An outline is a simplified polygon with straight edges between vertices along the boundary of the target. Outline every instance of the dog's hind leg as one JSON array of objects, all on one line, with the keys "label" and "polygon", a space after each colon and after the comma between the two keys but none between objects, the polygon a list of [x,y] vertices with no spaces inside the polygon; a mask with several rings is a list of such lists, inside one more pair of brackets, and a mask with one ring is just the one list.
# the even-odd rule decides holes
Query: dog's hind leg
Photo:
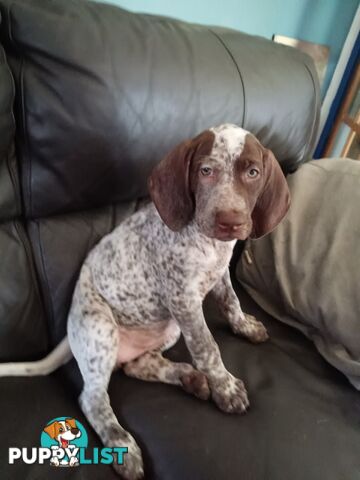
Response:
[{"label": "dog's hind leg", "polygon": [[206,376],[202,373],[195,369],[190,364],[173,362],[163,357],[160,350],[156,350],[144,354],[138,358],[130,362],[126,363],[123,367],[124,372],[129,376],[147,381],[160,382],[182,386],[183,389],[201,399],[206,400],[210,398],[210,391]]},{"label": "dog's hind leg", "polygon": [[128,453],[124,455],[124,465],[118,465],[115,461],[113,465],[117,472],[126,480],[135,480],[143,478],[143,465],[141,452],[133,437],[120,425],[113,411],[107,390],[111,375],[116,365],[118,342],[117,327],[110,308],[102,298],[94,290],[87,279],[83,284],[77,287],[68,322],[68,335],[70,346],[77,361],[84,380],[84,387],[79,399],[80,405],[87,419],[106,447],[128,447]]}]

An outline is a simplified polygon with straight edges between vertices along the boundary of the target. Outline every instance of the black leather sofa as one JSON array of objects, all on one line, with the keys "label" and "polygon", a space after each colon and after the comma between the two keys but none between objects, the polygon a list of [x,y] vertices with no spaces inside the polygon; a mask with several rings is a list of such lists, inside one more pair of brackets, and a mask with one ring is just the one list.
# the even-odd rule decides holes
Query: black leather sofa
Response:
[{"label": "black leather sofa", "polygon": [[[133,14],[117,8],[79,0],[0,0],[0,349],[1,361],[37,360],[52,349],[65,334],[67,311],[80,265],[89,249],[105,234],[137,208],[146,193],[146,178],[153,165],[177,142],[215,124],[234,122],[252,131],[268,147],[272,149],[287,173],[312,156],[319,112],[319,91],[313,65],[307,56],[264,39],[221,28],[199,26],[160,17]],[[244,310],[254,314],[267,325],[272,340],[257,347],[233,336],[209,297],[204,304],[205,313],[229,370],[246,381],[252,407],[244,417],[222,414],[211,402],[202,402],[173,387],[136,381],[116,371],[109,386],[112,405],[122,424],[132,432],[143,449],[147,480],[218,480],[223,479],[274,480],[355,480],[360,478],[359,396],[344,377],[322,360],[311,343],[299,333],[271,319],[235,284]],[[82,466],[70,469],[55,469],[47,465],[8,464],[8,447],[38,447],[41,430],[51,418],[65,415],[77,418],[87,427],[90,446],[101,446],[76,403],[82,382],[75,361],[46,378],[0,378],[0,479],[30,479],[66,478],[99,480],[117,478],[110,466]],[[182,341],[168,353],[175,361],[189,358]]]}]

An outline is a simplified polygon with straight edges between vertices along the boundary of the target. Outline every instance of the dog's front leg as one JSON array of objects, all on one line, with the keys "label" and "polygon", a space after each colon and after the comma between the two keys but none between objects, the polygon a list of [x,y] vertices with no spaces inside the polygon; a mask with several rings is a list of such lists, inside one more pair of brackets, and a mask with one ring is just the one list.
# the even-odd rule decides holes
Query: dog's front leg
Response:
[{"label": "dog's front leg", "polygon": [[212,291],[213,296],[215,297],[223,315],[226,317],[234,333],[239,334],[247,338],[252,342],[257,343],[263,342],[268,339],[268,335],[265,326],[253,316],[245,313],[242,311],[239,300],[233,289],[230,276],[229,270],[227,269],[224,275],[215,286]]},{"label": "dog's front leg", "polygon": [[177,321],[183,334],[185,341],[193,360],[195,367],[207,377],[213,400],[221,410],[231,413],[242,413],[248,408],[249,404],[245,387],[242,381],[234,377],[231,373],[227,371],[222,361],[219,348],[206,324],[202,309],[202,303],[200,299],[197,301],[190,301],[186,298],[177,297],[171,304],[171,312]]}]

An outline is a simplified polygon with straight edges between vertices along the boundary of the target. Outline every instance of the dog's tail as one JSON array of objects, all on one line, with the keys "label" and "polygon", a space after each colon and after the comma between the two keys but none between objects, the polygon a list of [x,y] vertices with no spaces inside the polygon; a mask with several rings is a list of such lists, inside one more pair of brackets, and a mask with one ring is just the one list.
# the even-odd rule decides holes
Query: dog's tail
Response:
[{"label": "dog's tail", "polygon": [[55,347],[56,348],[44,358],[38,361],[28,362],[0,363],[0,377],[11,376],[34,376],[47,375],[53,372],[58,368],[68,362],[73,356],[70,348],[67,336]]}]

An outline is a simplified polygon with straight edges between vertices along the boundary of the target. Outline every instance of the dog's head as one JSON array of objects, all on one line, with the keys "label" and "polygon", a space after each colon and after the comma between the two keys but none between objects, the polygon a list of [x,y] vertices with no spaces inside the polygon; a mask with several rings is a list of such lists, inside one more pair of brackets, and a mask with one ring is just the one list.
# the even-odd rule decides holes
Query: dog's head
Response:
[{"label": "dog's head", "polygon": [[62,421],[55,421],[45,427],[44,430],[51,438],[56,440],[64,448],[68,447],[70,441],[81,436],[81,432],[77,427],[75,419],[69,418]]},{"label": "dog's head", "polygon": [[193,139],[183,142],[167,155],[153,170],[148,183],[151,197],[162,219],[171,230],[178,231],[194,219],[202,233],[209,237],[225,241],[236,239],[258,238],[272,231],[284,217],[290,207],[290,193],[284,176],[279,165],[272,152],[264,147],[252,134],[235,125],[226,124],[205,131]]}]

